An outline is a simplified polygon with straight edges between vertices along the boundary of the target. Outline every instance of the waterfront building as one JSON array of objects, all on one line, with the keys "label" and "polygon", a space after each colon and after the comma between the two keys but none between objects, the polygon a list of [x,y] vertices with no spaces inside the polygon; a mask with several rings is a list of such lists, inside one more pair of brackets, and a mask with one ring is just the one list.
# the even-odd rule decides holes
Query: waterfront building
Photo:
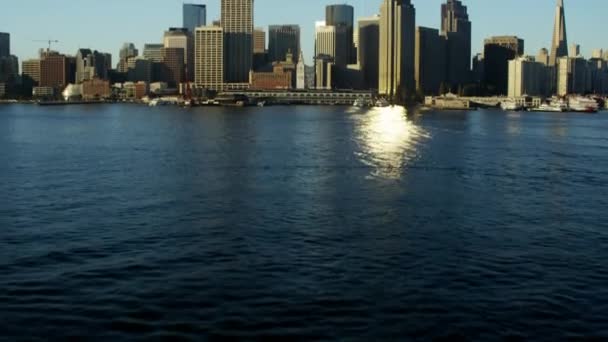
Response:
[{"label": "waterfront building", "polygon": [[339,50],[337,54],[344,55],[344,63],[336,59],[336,65],[341,65],[345,66],[349,64],[353,64],[357,62],[354,44],[354,7],[346,4],[338,4],[326,6],[326,16],[325,21],[327,26],[333,26],[337,28],[335,32],[343,32],[336,36],[336,46]]},{"label": "waterfront building", "polygon": [[333,61],[333,57],[326,55],[320,54],[315,57],[315,88],[321,90],[323,89],[328,90],[332,89],[333,85],[332,78],[332,70],[334,66]]},{"label": "waterfront building", "polygon": [[183,28],[187,29],[189,32],[193,33],[197,27],[206,25],[206,5],[202,4],[197,4],[185,3],[182,8],[183,12]]},{"label": "waterfront building", "polygon": [[545,64],[536,61],[530,57],[520,57],[509,61],[509,77],[508,96],[512,98],[526,96],[543,96],[547,95],[547,72],[548,68]]},{"label": "waterfront building", "polygon": [[149,85],[145,82],[125,82],[122,86],[122,92],[121,97],[127,99],[131,99],[140,100],[148,94],[149,90]]},{"label": "waterfront building", "polygon": [[124,43],[119,53],[119,61],[117,65],[117,71],[121,73],[126,73],[128,70],[127,66],[127,62],[129,58],[133,58],[138,56],[139,52],[133,43]]},{"label": "waterfront building", "polygon": [[281,61],[285,59],[288,52],[291,52],[295,57],[294,59],[297,64],[300,53],[300,27],[297,25],[271,25],[269,28],[269,36],[268,57],[270,62]]},{"label": "waterfront building", "polygon": [[384,0],[381,6],[380,22],[379,83],[378,90],[380,95],[399,100],[404,100],[408,97],[412,97],[415,87],[415,77],[414,73],[415,63],[415,9],[410,0]]},{"label": "waterfront building", "polygon": [[70,59],[66,56],[53,51],[46,51],[41,55],[40,66],[40,86],[53,88],[58,91],[54,93],[58,93],[70,83],[70,79],[69,75],[71,70]]},{"label": "waterfront building", "polygon": [[558,59],[557,72],[557,94],[560,96],[564,96],[572,94],[584,94],[592,90],[591,88],[592,82],[588,63],[583,57],[576,57],[574,58],[565,56]]},{"label": "waterfront building", "polygon": [[0,58],[7,57],[11,56],[10,55],[10,34],[8,33],[0,32]]},{"label": "waterfront building", "polygon": [[358,46],[357,50],[358,54],[358,62],[363,78],[362,82],[365,89],[377,89],[378,85],[379,59],[380,16],[378,16],[359,19],[358,24]]},{"label": "waterfront building", "polygon": [[184,57],[185,53],[183,48],[163,48],[161,51],[163,59],[161,73],[161,77],[162,81],[167,83],[171,88],[178,88],[180,84],[185,81],[185,68]]},{"label": "waterfront building", "polygon": [[224,36],[224,80],[228,83],[248,83],[249,79],[249,73],[252,69],[253,61],[253,13],[254,7],[253,0],[221,0],[221,24]]},{"label": "waterfront building", "polygon": [[446,39],[439,34],[439,30],[425,27],[417,27],[415,41],[415,78],[417,91],[426,95],[435,95],[439,94],[442,82],[444,82],[446,73]]},{"label": "waterfront building", "polygon": [[445,80],[451,89],[456,89],[470,82],[471,64],[471,57],[472,25],[469,19],[467,6],[462,5],[462,2],[457,0],[447,0],[447,2],[441,6],[441,33],[445,36],[446,42],[445,52],[446,56],[445,60],[446,64]]},{"label": "waterfront building", "polygon": [[608,62],[600,58],[592,58],[589,62],[590,75],[591,79],[591,86],[593,93],[597,94],[601,94],[605,95],[608,94]]},{"label": "waterfront building", "polygon": [[303,52],[301,51],[300,50],[300,55],[298,59],[296,74],[297,79],[296,84],[296,89],[302,90],[307,88],[306,75],[306,66],[304,60]]},{"label": "waterfront building", "polygon": [[223,29],[218,26],[207,26],[197,28],[195,32],[195,87],[214,90],[222,90],[224,81],[224,55],[224,46]]},{"label": "waterfront building", "polygon": [[97,100],[109,98],[111,94],[110,83],[108,80],[102,80],[94,78],[82,82],[82,92],[81,92],[83,100]]},{"label": "waterfront building", "polygon": [[577,57],[581,55],[580,49],[580,45],[576,44],[571,44],[570,47],[569,56],[575,58],[573,57]]},{"label": "waterfront building", "polygon": [[184,82],[191,82],[194,77],[194,45],[192,33],[184,28],[169,28],[169,30],[164,32],[163,43],[163,48],[178,48],[183,50],[184,55],[185,77]]},{"label": "waterfront building", "polygon": [[484,45],[484,80],[489,94],[494,95],[506,95],[508,90],[508,61],[523,55],[524,51],[524,40],[514,36],[498,36],[486,39]]},{"label": "waterfront building", "polygon": [[292,73],[284,70],[282,66],[278,65],[275,65],[272,72],[250,72],[250,89],[256,90],[291,89],[292,87]]},{"label": "waterfront building", "polygon": [[557,5],[555,10],[554,27],[551,51],[549,65],[552,66],[556,66],[557,60],[563,57],[568,56],[568,50],[567,37],[565,15],[564,4],[563,0],[557,0]]}]

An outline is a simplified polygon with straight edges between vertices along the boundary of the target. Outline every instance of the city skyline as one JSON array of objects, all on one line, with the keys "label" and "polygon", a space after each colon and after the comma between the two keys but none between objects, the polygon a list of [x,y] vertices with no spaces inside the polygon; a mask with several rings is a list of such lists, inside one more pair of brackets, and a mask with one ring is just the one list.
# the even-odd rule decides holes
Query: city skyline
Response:
[{"label": "city skyline", "polygon": [[[11,9],[0,14],[0,31],[11,33],[11,51],[21,60],[36,57],[39,49],[47,45],[33,40],[56,39],[60,41],[53,48],[66,54],[75,54],[79,48],[88,48],[110,53],[117,59],[118,51],[124,42],[133,42],[139,50],[143,50],[143,44],[161,42],[163,32],[169,27],[180,27],[182,19],[182,2],[163,2],[154,0],[148,1],[149,5],[139,11],[146,10],[150,15],[130,16],[124,28],[117,24],[125,19],[124,15],[133,12],[126,9],[111,14],[116,21],[107,27],[95,26],[89,30],[73,30],[80,24],[90,24],[90,19],[69,15],[72,10],[57,11],[69,7],[60,5],[66,0],[60,0],[53,3],[55,7],[45,3],[39,3],[40,13],[53,13],[53,20],[66,15],[65,25],[56,25],[41,35],[30,25],[22,19],[28,15],[32,16],[43,25],[50,19],[37,13],[32,14],[31,8],[17,3]],[[512,0],[507,3],[496,0],[465,0],[463,4],[469,6],[469,13],[473,26],[472,50],[473,54],[483,51],[483,39],[493,35],[516,35],[526,40],[526,54],[535,55],[541,47],[550,49],[553,30],[555,0],[544,0],[530,4],[521,0]],[[311,61],[314,49],[314,22],[324,18],[326,5],[337,2],[320,0],[297,3],[285,10],[280,22],[273,13],[278,8],[283,10],[276,0],[259,0],[255,2],[254,26],[266,28],[270,25],[295,24],[301,27],[302,50],[307,61]],[[608,4],[598,0],[580,0],[565,3],[568,19],[568,42],[581,45],[583,55],[589,57],[593,49],[607,47],[599,30],[589,30],[588,22],[601,19],[602,8],[608,9]],[[441,27],[440,8],[442,0],[413,1],[417,11],[416,26]],[[345,2],[355,7],[355,19],[378,13],[381,1],[369,1],[358,0]],[[114,0],[93,6],[101,12],[126,7],[137,9],[141,3],[124,4]],[[194,2],[207,5],[207,23],[219,18],[219,0]],[[517,25],[512,25],[512,18],[518,18]],[[125,29],[140,26],[141,30]],[[528,11],[520,11],[525,4]],[[587,11],[591,6],[597,11]]]}]

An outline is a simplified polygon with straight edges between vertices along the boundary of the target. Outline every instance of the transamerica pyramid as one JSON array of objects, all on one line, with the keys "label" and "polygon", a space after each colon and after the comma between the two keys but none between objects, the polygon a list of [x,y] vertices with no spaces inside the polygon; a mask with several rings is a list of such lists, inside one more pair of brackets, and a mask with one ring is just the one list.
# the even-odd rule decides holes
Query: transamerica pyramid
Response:
[{"label": "transamerica pyramid", "polygon": [[552,46],[549,63],[550,66],[555,66],[557,61],[561,57],[568,56],[567,37],[566,30],[566,26],[564,6],[564,0],[558,0],[556,9],[555,18],[555,23],[553,35]]}]

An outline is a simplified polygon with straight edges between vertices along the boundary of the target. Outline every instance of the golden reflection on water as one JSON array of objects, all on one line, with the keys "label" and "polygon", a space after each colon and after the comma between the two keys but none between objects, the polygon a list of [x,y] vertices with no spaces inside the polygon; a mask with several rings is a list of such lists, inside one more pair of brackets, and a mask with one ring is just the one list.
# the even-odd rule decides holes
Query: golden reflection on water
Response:
[{"label": "golden reflection on water", "polygon": [[356,153],[360,161],[373,168],[370,177],[374,178],[399,179],[408,163],[419,157],[418,147],[422,141],[430,137],[427,133],[408,119],[406,109],[402,107],[386,107],[382,108],[374,108],[358,117],[356,137],[359,149]]}]

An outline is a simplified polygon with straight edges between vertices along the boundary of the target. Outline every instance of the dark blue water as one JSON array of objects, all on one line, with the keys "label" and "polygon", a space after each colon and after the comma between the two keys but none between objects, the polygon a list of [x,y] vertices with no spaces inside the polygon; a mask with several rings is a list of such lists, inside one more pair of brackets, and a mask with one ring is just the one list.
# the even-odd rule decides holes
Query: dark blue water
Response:
[{"label": "dark blue water", "polygon": [[95,340],[160,339],[397,340],[434,338],[488,340],[510,337],[552,341],[566,337],[608,336],[608,114],[508,114],[498,111],[404,113],[397,109],[378,109],[367,112],[337,107],[278,107],[241,109],[199,108],[190,110],[122,105],[47,108],[17,105],[0,107],[0,335],[9,340],[87,338]]}]

